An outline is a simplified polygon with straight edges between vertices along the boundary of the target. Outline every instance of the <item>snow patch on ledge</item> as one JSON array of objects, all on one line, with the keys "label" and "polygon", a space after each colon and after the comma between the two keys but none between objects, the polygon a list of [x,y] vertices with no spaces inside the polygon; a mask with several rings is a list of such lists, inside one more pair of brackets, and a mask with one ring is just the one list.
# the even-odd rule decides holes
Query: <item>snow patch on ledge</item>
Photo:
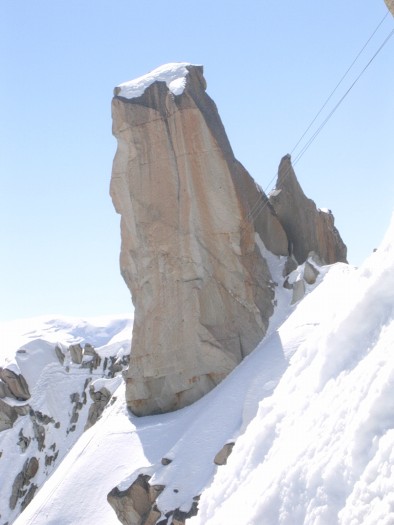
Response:
[{"label": "snow patch on ledge", "polygon": [[115,96],[120,96],[129,99],[135,98],[141,96],[150,85],[157,81],[166,82],[168,89],[175,95],[179,95],[183,93],[186,83],[186,77],[188,73],[187,66],[193,65],[186,62],[180,63],[171,63],[163,65],[145,75],[119,85],[115,87],[114,92]]}]

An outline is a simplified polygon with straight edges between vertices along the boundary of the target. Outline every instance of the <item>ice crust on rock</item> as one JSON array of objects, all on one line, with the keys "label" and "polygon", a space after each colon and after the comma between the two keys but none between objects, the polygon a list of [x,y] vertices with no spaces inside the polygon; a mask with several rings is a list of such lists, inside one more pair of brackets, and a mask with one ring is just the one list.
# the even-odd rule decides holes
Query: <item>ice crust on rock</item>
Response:
[{"label": "ice crust on rock", "polygon": [[171,63],[160,66],[147,74],[130,81],[119,84],[114,91],[115,95],[118,96],[129,99],[135,98],[141,96],[150,85],[158,81],[165,82],[169,90],[175,95],[179,95],[183,93],[186,83],[186,77],[188,74],[187,66],[192,65],[186,62],[182,62],[180,63]]}]

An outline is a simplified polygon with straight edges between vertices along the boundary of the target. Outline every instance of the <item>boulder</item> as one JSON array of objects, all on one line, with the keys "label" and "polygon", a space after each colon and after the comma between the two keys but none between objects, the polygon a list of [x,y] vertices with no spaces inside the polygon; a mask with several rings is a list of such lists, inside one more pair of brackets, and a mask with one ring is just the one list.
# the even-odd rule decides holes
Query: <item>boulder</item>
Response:
[{"label": "boulder", "polygon": [[318,274],[319,276],[319,271],[307,260],[306,262],[305,260],[304,268],[303,277],[306,283],[310,284],[314,284],[316,281]]},{"label": "boulder", "polygon": [[82,362],[83,356],[83,352],[82,348],[80,344],[69,345],[69,350],[72,362],[76,364],[81,364]]},{"label": "boulder", "polygon": [[301,277],[300,279],[294,282],[293,285],[293,291],[291,304],[295,304],[303,298],[305,294],[305,282]]},{"label": "boulder", "polygon": [[35,476],[38,470],[39,464],[39,463],[37,459],[38,458],[32,457],[26,462],[24,469],[24,476],[26,480],[29,480]]},{"label": "boulder", "polygon": [[7,384],[0,380],[0,398],[11,397],[12,397],[12,394]]},{"label": "boulder", "polygon": [[97,391],[96,392],[91,385],[89,393],[93,401],[89,409],[88,418],[84,430],[86,430],[95,424],[100,416],[101,416],[106,406],[111,398],[111,392],[104,387]]},{"label": "boulder", "polygon": [[65,356],[62,350],[59,346],[60,345],[56,345],[55,348],[55,352],[58,359],[61,365],[63,365],[64,364]]},{"label": "boulder", "polygon": [[8,390],[15,399],[24,401],[30,399],[30,394],[28,386],[26,381],[23,375],[16,373],[9,369],[0,367],[0,379],[8,386]]},{"label": "boulder", "polygon": [[214,459],[214,463],[219,466],[226,465],[228,457],[229,457],[233,449],[235,443],[231,442],[232,443],[226,443],[222,448],[216,455]]},{"label": "boulder", "polygon": [[[148,516],[152,508],[152,503],[150,493],[150,486],[148,482],[150,478],[148,475],[140,474],[135,481],[131,484],[129,488],[125,490],[119,490],[118,488],[114,488],[107,496],[108,501],[114,509],[120,522],[124,525],[141,525],[145,522],[143,520]],[[157,517],[158,518],[160,516],[160,512]]]},{"label": "boulder", "polygon": [[145,474],[139,474],[135,481],[125,490],[119,490],[116,486],[107,496],[108,501],[115,511],[120,522],[124,525],[185,525],[186,520],[197,514],[198,506],[199,496],[194,497],[191,507],[189,511],[183,511],[178,508],[167,511],[164,516],[155,503],[157,498],[166,487],[163,485],[149,485],[150,476]]}]

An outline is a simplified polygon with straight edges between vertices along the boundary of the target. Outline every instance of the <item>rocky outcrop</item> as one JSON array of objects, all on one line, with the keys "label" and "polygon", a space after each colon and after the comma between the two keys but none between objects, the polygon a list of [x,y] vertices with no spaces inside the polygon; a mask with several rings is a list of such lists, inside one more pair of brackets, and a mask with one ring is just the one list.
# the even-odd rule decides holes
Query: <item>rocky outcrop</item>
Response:
[{"label": "rocky outcrop", "polygon": [[294,255],[299,265],[305,261],[311,251],[315,252],[325,264],[331,264],[335,262],[346,262],[347,249],[334,225],[334,218],[330,210],[323,211],[318,209],[313,201],[306,197],[295,175],[291,162],[291,155],[286,155],[282,160],[279,167],[278,178],[275,190],[270,198],[270,202],[274,209],[288,237],[290,255]]},{"label": "rocky outcrop", "polygon": [[108,495],[108,501],[114,509],[120,522],[125,525],[141,525],[146,523],[155,524],[162,513],[154,508],[154,501],[159,493],[156,493],[149,484],[150,475],[140,474],[127,490],[122,491],[115,487]]},{"label": "rocky outcrop", "polygon": [[[0,367],[0,432],[7,430],[13,427],[14,424],[18,417],[28,414],[30,409],[29,405],[22,405],[18,404],[14,405],[12,400],[23,401],[28,400],[30,397],[29,389],[26,381],[22,374],[18,374],[7,368]],[[9,398],[5,402],[5,398]]]},{"label": "rocky outcrop", "polygon": [[7,403],[0,399],[0,432],[8,429],[13,427],[14,424],[18,417],[19,416],[23,416],[29,413],[30,408],[29,405],[20,405],[14,406]]},{"label": "rocky outcrop", "polygon": [[114,488],[107,496],[108,501],[115,511],[120,522],[124,525],[185,525],[186,520],[197,514],[198,501],[199,497],[193,498],[193,503],[189,511],[186,512],[179,509],[168,511],[164,516],[155,503],[157,498],[165,488],[163,485],[149,485],[150,476],[145,474],[139,474],[136,480],[125,490],[121,490]]},{"label": "rocky outcrop", "polygon": [[27,400],[30,398],[30,394],[27,383],[23,375],[15,373],[7,368],[0,368],[0,378],[5,385],[0,390],[2,391],[9,392],[11,396],[18,400]]},{"label": "rocky outcrop", "polygon": [[83,359],[83,350],[80,344],[69,345],[69,349],[72,362],[76,364],[81,364]]},{"label": "rocky outcrop", "polygon": [[85,426],[85,431],[89,428],[94,425],[102,414],[106,406],[110,400],[112,394],[107,388],[103,387],[99,390],[95,391],[93,387],[90,387],[89,393],[91,398],[93,401],[89,409],[88,418],[87,422]]},{"label": "rocky outcrop", "polygon": [[18,500],[23,498],[22,505],[22,511],[33,498],[34,494],[37,489],[37,485],[31,484],[31,479],[36,475],[39,467],[39,463],[36,457],[34,456],[26,460],[22,469],[15,478],[12,488],[12,492],[10,498],[9,505],[11,509],[15,508]]},{"label": "rocky outcrop", "polygon": [[[219,383],[263,338],[273,311],[274,287],[267,264],[256,243],[256,232],[269,251],[277,255],[288,255],[289,246],[300,264],[312,249],[328,262],[343,260],[341,249],[334,245],[338,240],[331,215],[319,213],[296,185],[296,178],[279,176],[278,197],[269,200],[234,156],[216,107],[205,91],[206,85],[201,66],[170,64],[132,82],[117,86],[112,104],[113,132],[118,141],[111,181],[111,195],[117,212],[121,214],[121,272],[132,294],[135,311],[130,367],[126,375],[126,395],[128,405],[135,414],[142,415],[177,409],[193,402]],[[287,212],[288,193],[295,189],[297,197]],[[287,219],[291,212],[294,222],[302,222],[293,230]],[[304,233],[306,219],[312,219],[312,223]],[[325,231],[331,235],[325,247]]]},{"label": "rocky outcrop", "polygon": [[58,359],[60,364],[62,365],[64,364],[65,356],[65,355],[60,347],[61,346],[56,345],[55,348],[55,353]]},{"label": "rocky outcrop", "polygon": [[230,443],[226,443],[222,448],[216,455],[214,459],[214,463],[219,466],[227,465],[227,461],[233,449],[235,443],[231,442]]}]

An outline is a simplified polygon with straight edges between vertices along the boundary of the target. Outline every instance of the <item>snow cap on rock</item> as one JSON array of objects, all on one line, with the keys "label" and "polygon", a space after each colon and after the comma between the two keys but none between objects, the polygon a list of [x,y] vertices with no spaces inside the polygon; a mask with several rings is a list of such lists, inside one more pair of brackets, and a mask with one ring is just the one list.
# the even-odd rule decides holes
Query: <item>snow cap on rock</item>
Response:
[{"label": "snow cap on rock", "polygon": [[175,95],[179,95],[183,93],[186,83],[186,77],[188,74],[187,66],[193,65],[184,61],[179,63],[168,63],[157,68],[147,74],[130,81],[122,83],[115,87],[114,92],[115,96],[119,96],[129,99],[135,98],[141,96],[150,85],[158,81],[165,82],[169,90]]}]

